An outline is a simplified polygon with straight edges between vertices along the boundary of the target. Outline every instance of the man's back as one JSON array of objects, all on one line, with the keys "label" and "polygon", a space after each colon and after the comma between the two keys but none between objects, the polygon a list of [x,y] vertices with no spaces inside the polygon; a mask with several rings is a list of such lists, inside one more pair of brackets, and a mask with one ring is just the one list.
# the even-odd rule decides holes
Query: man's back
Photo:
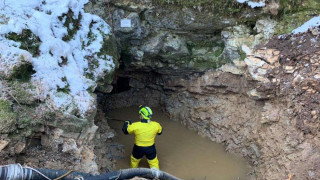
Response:
[{"label": "man's back", "polygon": [[128,129],[128,133],[136,135],[135,136],[135,144],[142,147],[151,146],[155,143],[155,137],[157,134],[162,132],[162,128],[159,123],[152,121],[148,122],[136,122],[128,126],[127,131]]}]

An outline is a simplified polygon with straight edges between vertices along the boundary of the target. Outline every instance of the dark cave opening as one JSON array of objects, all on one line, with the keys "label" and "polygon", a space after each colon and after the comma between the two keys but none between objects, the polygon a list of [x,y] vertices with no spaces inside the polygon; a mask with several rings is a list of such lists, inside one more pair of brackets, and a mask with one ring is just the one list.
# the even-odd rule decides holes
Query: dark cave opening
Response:
[{"label": "dark cave opening", "polygon": [[126,77],[118,77],[115,84],[113,84],[113,89],[111,93],[114,94],[130,90],[131,89],[130,84],[130,78]]}]

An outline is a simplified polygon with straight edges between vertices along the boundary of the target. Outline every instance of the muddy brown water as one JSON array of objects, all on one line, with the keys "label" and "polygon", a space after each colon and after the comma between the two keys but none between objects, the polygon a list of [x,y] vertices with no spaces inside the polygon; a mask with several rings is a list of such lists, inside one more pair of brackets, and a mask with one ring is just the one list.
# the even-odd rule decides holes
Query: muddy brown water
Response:
[{"label": "muddy brown water", "polygon": [[[248,165],[244,159],[235,156],[225,151],[223,146],[213,142],[207,138],[201,137],[195,132],[184,127],[178,122],[168,119],[168,117],[157,108],[152,108],[153,112],[153,116],[152,120],[159,122],[163,128],[163,134],[156,137],[156,143],[157,153],[160,164],[160,169],[182,179],[189,180],[230,180],[247,179]],[[125,146],[125,156],[117,161],[117,167],[120,169],[130,168],[130,157],[134,141],[134,135],[124,135],[121,130],[123,123],[115,120],[109,120],[109,124],[117,133],[115,140]],[[138,108],[135,107],[134,107],[116,109],[106,115],[109,117],[120,119],[130,119],[134,122],[138,121]],[[148,163],[144,157],[140,163],[139,167],[148,167]]]}]

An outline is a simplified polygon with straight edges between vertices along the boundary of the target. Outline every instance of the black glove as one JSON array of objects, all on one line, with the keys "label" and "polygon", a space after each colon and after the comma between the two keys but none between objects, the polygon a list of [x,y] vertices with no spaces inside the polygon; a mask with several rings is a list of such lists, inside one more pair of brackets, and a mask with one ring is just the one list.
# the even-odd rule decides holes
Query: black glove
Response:
[{"label": "black glove", "polygon": [[125,121],[123,125],[122,130],[124,134],[128,134],[127,127],[128,129],[128,124],[132,124],[131,120],[129,119]]},{"label": "black glove", "polygon": [[132,123],[130,119],[127,119],[127,121],[126,119],[124,123],[129,124],[131,125]]}]

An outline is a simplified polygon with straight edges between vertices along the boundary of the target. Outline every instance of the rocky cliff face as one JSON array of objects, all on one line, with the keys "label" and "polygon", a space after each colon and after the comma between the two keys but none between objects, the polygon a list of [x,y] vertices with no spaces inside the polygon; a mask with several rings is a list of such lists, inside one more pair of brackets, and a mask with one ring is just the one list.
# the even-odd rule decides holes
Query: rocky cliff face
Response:
[{"label": "rocky cliff face", "polygon": [[[118,53],[115,40],[107,23],[97,16],[85,13],[83,9],[84,1],[79,2],[71,0],[62,2],[32,1],[13,1],[0,3],[0,127],[0,160],[1,164],[19,163],[41,168],[70,169],[91,173],[98,173],[99,169],[94,151],[95,144],[93,139],[98,139],[105,142],[109,136],[105,133],[100,133],[94,122],[97,111],[96,91],[107,93],[111,91],[110,86],[114,71],[118,66]],[[104,172],[106,167],[111,164],[105,163]],[[96,133],[100,138],[95,137]]]},{"label": "rocky cliff face", "polygon": [[[181,121],[184,125],[213,140],[225,144],[228,151],[242,155],[248,159],[253,168],[251,179],[285,179],[292,177],[299,179],[318,179],[320,175],[317,171],[319,167],[318,94],[318,67],[319,63],[318,52],[319,45],[317,28],[305,33],[279,36],[290,32],[318,13],[317,1],[260,1],[265,5],[253,8],[249,2],[243,4],[236,1],[216,1],[212,3],[205,1],[194,2],[188,1],[100,1],[91,1],[86,9],[105,17],[106,21],[112,23],[121,48],[121,66],[117,73],[118,81],[113,81],[116,87],[115,94],[105,96],[105,107],[112,108],[136,104],[163,105],[171,118]],[[128,28],[120,28],[120,19],[131,19],[132,26]]]}]

